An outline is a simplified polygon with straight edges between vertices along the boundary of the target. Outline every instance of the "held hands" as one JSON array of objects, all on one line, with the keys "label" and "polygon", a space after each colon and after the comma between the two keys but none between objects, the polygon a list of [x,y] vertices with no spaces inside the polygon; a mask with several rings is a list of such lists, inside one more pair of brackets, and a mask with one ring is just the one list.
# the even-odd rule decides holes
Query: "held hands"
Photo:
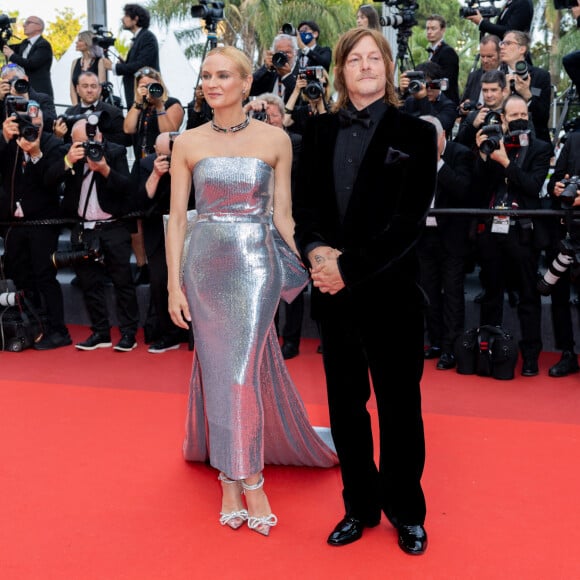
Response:
[{"label": "held hands", "polygon": [[174,290],[169,290],[168,307],[170,316],[174,324],[179,327],[184,329],[188,329],[191,322],[191,317],[188,304],[184,293],[182,289],[179,288]]},{"label": "held hands", "polygon": [[310,262],[313,266],[310,270],[314,286],[318,288],[323,293],[336,294],[345,287],[345,285],[339,270],[337,261],[342,252],[329,246],[322,246],[316,248],[309,253],[308,258]]}]

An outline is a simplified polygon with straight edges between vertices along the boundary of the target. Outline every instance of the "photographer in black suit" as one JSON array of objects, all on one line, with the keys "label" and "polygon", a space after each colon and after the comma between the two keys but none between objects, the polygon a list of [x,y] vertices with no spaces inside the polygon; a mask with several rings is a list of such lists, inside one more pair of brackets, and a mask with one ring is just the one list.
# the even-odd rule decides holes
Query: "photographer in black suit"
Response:
[{"label": "photographer in black suit", "polygon": [[[65,151],[64,159],[55,165],[52,174],[64,180],[63,211],[66,216],[78,219],[79,223],[71,232],[72,251],[97,247],[104,260],[104,264],[93,259],[81,260],[73,265],[81,287],[91,322],[91,335],[84,341],[75,345],[78,350],[93,350],[112,346],[105,291],[106,272],[113,282],[116,299],[117,316],[122,338],[113,349],[123,352],[133,350],[137,345],[135,337],[138,325],[138,305],[130,267],[131,245],[131,234],[124,221],[116,219],[126,213],[131,186],[125,148],[119,145],[103,141],[101,133],[84,118],[74,124],[71,134],[73,142]],[[94,138],[88,137],[95,130]]]},{"label": "photographer in black suit", "polygon": [[516,30],[524,32],[530,32],[534,9],[532,0],[507,0],[495,23],[493,23],[488,19],[482,17],[478,9],[475,15],[466,18],[477,25],[478,25],[481,35],[486,33],[493,34],[503,39],[506,32],[512,30]]},{"label": "photographer in black suit", "polygon": [[122,20],[123,29],[133,33],[132,44],[125,60],[120,59],[114,66],[108,58],[104,60],[105,68],[113,71],[116,75],[123,76],[123,81],[125,96],[125,102],[127,109],[134,103],[134,74],[140,69],[147,66],[159,71],[159,51],[157,37],[149,30],[150,20],[149,10],[138,4],[126,4],[123,9],[124,13]]},{"label": "photographer in black suit", "polygon": [[328,73],[332,58],[332,52],[330,48],[318,45],[320,29],[316,22],[312,21],[304,21],[299,24],[297,37],[298,51],[298,56],[295,69],[293,74],[298,74],[299,70],[307,67],[316,66],[322,66]]},{"label": "photographer in black suit", "polygon": [[[562,62],[564,68],[572,81],[576,87],[577,93],[580,93],[580,50],[576,50],[564,56]],[[571,8],[572,15],[577,21],[577,27],[580,28],[580,3],[579,5]]]},{"label": "photographer in black suit", "polygon": [[53,57],[53,52],[50,43],[42,36],[45,26],[44,21],[35,16],[30,16],[23,22],[24,32],[27,39],[20,44],[3,46],[3,53],[7,60],[20,66],[26,71],[31,85],[36,91],[48,94],[52,99],[54,95],[50,73]]},{"label": "photographer in black suit", "polygon": [[[470,222],[469,216],[441,216],[427,216],[425,229],[418,241],[417,250],[420,269],[420,282],[429,300],[425,318],[430,345],[425,354],[425,359],[440,357],[436,369],[447,370],[456,367],[454,348],[456,339],[464,332],[465,314],[464,279],[465,275],[465,260],[471,249],[468,239]],[[474,165],[474,155],[470,149],[458,143],[448,142],[444,131],[438,119],[431,116],[424,116],[424,120],[431,122],[437,129],[438,142],[437,187],[432,206],[436,208],[463,208],[476,206],[470,189]]]}]

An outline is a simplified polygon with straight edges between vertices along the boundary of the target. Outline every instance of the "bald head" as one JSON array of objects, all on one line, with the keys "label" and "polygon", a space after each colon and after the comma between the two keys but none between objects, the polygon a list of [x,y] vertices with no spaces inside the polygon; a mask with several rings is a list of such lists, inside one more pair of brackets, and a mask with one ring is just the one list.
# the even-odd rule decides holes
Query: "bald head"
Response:
[{"label": "bald head", "polygon": [[167,156],[171,154],[170,143],[171,139],[170,132],[161,132],[157,137],[155,143],[155,150],[158,156],[161,155],[167,155]]}]

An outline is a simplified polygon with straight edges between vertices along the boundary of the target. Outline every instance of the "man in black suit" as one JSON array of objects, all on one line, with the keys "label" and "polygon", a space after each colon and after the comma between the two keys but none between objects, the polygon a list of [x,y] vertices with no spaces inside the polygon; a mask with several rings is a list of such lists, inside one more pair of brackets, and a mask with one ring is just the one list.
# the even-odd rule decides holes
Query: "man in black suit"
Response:
[{"label": "man in black suit", "polygon": [[[365,528],[379,525],[382,510],[397,529],[400,548],[411,554],[422,554],[428,545],[424,526],[426,507],[421,481],[425,455],[420,388],[423,365],[423,294],[417,284],[418,265],[415,249],[435,190],[437,151],[435,127],[400,111],[393,76],[393,56],[387,40],[376,30],[355,27],[342,35],[335,49],[335,83],[338,93],[338,114],[317,115],[304,133],[295,208],[296,240],[305,262],[310,265],[313,282],[312,314],[320,326],[332,433],[341,466],[345,515],[327,539],[330,545],[341,546],[360,539]],[[371,422],[366,406],[370,396],[369,370],[377,402],[380,428],[380,459],[378,469],[374,461]]]},{"label": "man in black suit", "polygon": [[56,271],[51,262],[51,254],[57,250],[60,226],[53,224],[35,224],[25,225],[27,221],[55,219],[59,217],[59,181],[49,177],[50,168],[62,163],[62,141],[52,134],[42,132],[42,111],[37,118],[30,120],[34,124],[40,123],[38,138],[32,141],[20,136],[20,127],[12,116],[3,122],[0,140],[0,172],[6,196],[6,206],[1,208],[2,212],[11,221],[21,223],[9,227],[5,233],[5,244],[4,263],[6,276],[13,279],[18,289],[31,293],[35,306],[47,309],[48,325],[41,340],[34,344],[35,350],[48,350],[71,345],[72,341],[64,321],[64,308],[62,290],[57,278]]},{"label": "man in black suit", "polygon": [[551,141],[548,126],[552,92],[550,75],[548,71],[538,67],[527,65],[525,74],[516,74],[517,63],[525,62],[525,57],[530,47],[530,38],[529,34],[515,30],[506,31],[503,39],[500,43],[500,68],[506,75],[510,92],[519,94],[526,100],[537,138],[547,142]]},{"label": "man in black suit", "polygon": [[467,79],[464,91],[460,99],[460,106],[459,111],[461,115],[466,115],[467,111],[463,108],[463,104],[468,102],[472,105],[484,104],[481,88],[481,77],[486,72],[499,69],[500,59],[499,37],[487,33],[481,40],[479,46],[479,55],[480,67],[470,72]]},{"label": "man in black suit", "polygon": [[[56,118],[56,111],[53,100],[48,94],[39,92],[33,89],[23,68],[13,63],[10,63],[1,68],[0,81],[0,122],[3,122],[5,118],[5,107],[4,102],[7,95],[19,96],[27,100],[31,100],[37,102],[43,114],[43,132],[48,133],[53,132],[53,125]],[[27,91],[17,90],[21,84],[15,82],[19,79],[25,81],[28,86]]]},{"label": "man in black suit", "polygon": [[426,19],[426,36],[429,43],[427,49],[430,61],[436,63],[440,66],[442,76],[448,79],[448,88],[442,92],[452,101],[457,105],[459,101],[458,77],[459,73],[459,59],[455,50],[444,41],[444,36],[446,29],[446,21],[441,15],[433,14]]},{"label": "man in black suit", "polygon": [[[99,129],[105,140],[127,147],[132,144],[131,136],[124,133],[123,128],[124,118],[120,108],[101,101],[102,87],[96,74],[88,71],[79,75],[76,90],[79,97],[79,103],[65,110],[65,116],[75,116],[95,112],[99,115]],[[60,117],[55,126],[55,134],[69,142],[71,141],[67,123]]]},{"label": "man in black suit", "polygon": [[116,218],[126,213],[131,186],[125,147],[104,141],[98,129],[92,140],[101,146],[100,155],[88,154],[84,144],[89,140],[87,119],[80,119],[72,128],[71,136],[73,141],[60,163],[56,164],[53,174],[64,180],[63,211],[66,216],[80,220],[71,231],[72,250],[98,247],[105,264],[93,259],[82,260],[74,265],[90,318],[92,334],[84,341],[75,345],[78,350],[93,350],[112,346],[109,320],[105,293],[106,273],[111,277],[115,291],[117,315],[122,338],[114,347],[115,351],[125,352],[133,350],[137,346],[136,337],[139,316],[137,299],[130,266],[131,246],[131,234],[125,222]]},{"label": "man in black suit", "polygon": [[158,42],[156,36],[149,30],[150,20],[149,10],[138,4],[126,4],[123,9],[124,13],[122,20],[123,29],[133,33],[132,44],[125,60],[120,59],[114,66],[109,60],[105,59],[105,66],[108,70],[112,70],[116,75],[123,76],[126,108],[130,108],[134,101],[134,74],[143,67],[149,66],[160,73]]},{"label": "man in black suit", "polygon": [[473,184],[479,196],[479,207],[497,210],[497,215],[483,221],[478,230],[478,246],[480,263],[485,273],[485,294],[481,302],[480,325],[501,326],[503,318],[503,297],[508,272],[514,277],[519,297],[518,312],[521,333],[520,348],[523,359],[522,376],[534,376],[538,374],[538,358],[542,348],[540,295],[536,287],[540,239],[541,223],[534,223],[531,218],[515,218],[502,215],[502,209],[540,209],[539,193],[548,173],[552,151],[551,145],[535,138],[529,131],[529,117],[527,103],[520,95],[512,94],[505,100],[502,118],[505,137],[492,146],[487,135],[479,131],[476,140],[479,151],[476,161]]},{"label": "man in black suit", "polygon": [[20,66],[26,71],[31,85],[36,91],[48,94],[52,99],[54,96],[50,73],[53,59],[53,52],[50,43],[42,36],[45,26],[43,20],[35,16],[29,16],[23,24],[26,40],[19,44],[3,46],[3,52],[7,60]]},{"label": "man in black suit", "polygon": [[[430,346],[425,352],[425,358],[439,358],[436,369],[447,370],[456,367],[454,348],[456,340],[464,332],[465,314],[464,281],[465,275],[465,260],[471,249],[468,241],[470,221],[469,216],[440,216],[427,216],[425,229],[419,240],[417,250],[420,268],[420,282],[429,300],[429,304],[425,317]],[[476,206],[472,196],[471,183],[474,164],[474,155],[470,149],[460,144],[447,141],[445,133],[438,119],[431,116],[421,117],[431,123],[437,128],[438,144],[437,187],[432,208],[464,208]]]},{"label": "man in black suit", "polygon": [[495,23],[493,23],[488,19],[483,18],[478,10],[476,10],[476,15],[467,17],[467,19],[478,25],[481,35],[486,33],[493,34],[503,39],[506,32],[512,30],[516,30],[526,32],[530,32],[534,9],[532,0],[507,0]]},{"label": "man in black suit", "polygon": [[457,116],[457,105],[442,93],[439,81],[442,77],[442,71],[438,64],[428,61],[415,66],[415,71],[423,72],[425,77],[418,90],[409,91],[410,80],[406,72],[399,76],[399,90],[406,97],[402,107],[405,112],[415,116],[432,115],[439,119],[447,135],[451,135]]},{"label": "man in black suit", "polygon": [[250,96],[255,96],[265,93],[273,93],[281,98],[286,102],[294,90],[296,82],[296,74],[293,72],[295,67],[297,55],[297,42],[295,36],[284,34],[279,34],[274,39],[271,49],[267,51],[264,56],[264,64],[257,70],[253,74],[253,80],[250,92]]},{"label": "man in black suit", "polygon": [[[575,84],[577,93],[580,93],[580,50],[576,50],[564,56],[562,62],[563,66],[573,83]],[[580,4],[571,8],[571,12],[577,23],[577,27],[580,28]]]},{"label": "man in black suit", "polygon": [[316,22],[312,21],[304,21],[299,24],[298,29],[297,41],[298,47],[298,56],[294,73],[298,74],[299,70],[307,67],[316,66],[323,66],[327,72],[329,71],[332,57],[332,52],[330,48],[318,45],[320,29]]},{"label": "man in black suit", "polygon": [[[551,312],[553,329],[557,348],[562,351],[561,360],[551,367],[548,373],[550,377],[563,377],[573,373],[577,373],[580,369],[574,348],[575,344],[570,299],[571,280],[569,271],[565,271],[560,277],[553,287],[551,293]],[[563,179],[576,175],[580,175],[580,133],[574,132],[568,134],[564,145],[558,157],[555,168],[547,187],[547,191],[551,195],[554,209],[562,209],[563,205],[560,201],[560,197],[564,189]],[[566,227],[558,220],[554,220],[552,224],[552,244],[545,254],[550,264],[559,253],[561,240],[566,236]],[[571,225],[571,234],[576,245],[580,239],[580,223],[579,219],[574,219]],[[576,196],[572,203],[572,207],[575,211],[580,205],[580,190],[577,189]],[[579,285],[577,278],[574,283],[577,290]],[[564,207],[571,207],[568,202]]]}]

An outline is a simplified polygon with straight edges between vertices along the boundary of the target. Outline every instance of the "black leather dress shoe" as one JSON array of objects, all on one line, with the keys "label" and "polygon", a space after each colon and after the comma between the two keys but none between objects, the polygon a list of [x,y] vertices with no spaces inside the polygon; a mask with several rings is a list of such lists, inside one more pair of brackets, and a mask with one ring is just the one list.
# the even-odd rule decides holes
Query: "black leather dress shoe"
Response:
[{"label": "black leather dress shoe", "polygon": [[523,361],[521,374],[528,377],[535,376],[539,374],[538,362],[536,358],[526,357]]},{"label": "black leather dress shoe", "polygon": [[53,332],[42,337],[42,339],[37,342],[33,344],[33,348],[40,351],[45,350],[49,350],[71,345],[72,344],[72,340],[68,332]]},{"label": "black leather dress shoe", "polygon": [[431,347],[425,350],[424,353],[424,358],[430,360],[428,359],[433,359],[438,358],[441,356],[442,352],[441,348],[436,346],[431,346]]},{"label": "black leather dress shoe", "polygon": [[441,356],[436,366],[437,370],[447,370],[455,368],[456,364],[456,359],[453,354],[444,352]]},{"label": "black leather dress shoe", "polygon": [[398,527],[398,542],[401,549],[405,552],[412,555],[419,555],[424,553],[427,547],[428,540],[426,531],[422,525],[402,525]]},{"label": "black leather dress shoe", "polygon": [[333,546],[341,546],[349,544],[358,540],[362,537],[364,527],[375,527],[380,522],[372,523],[364,523],[360,520],[354,517],[346,516],[338,523],[327,539],[327,543]]},{"label": "black leather dress shoe", "polygon": [[577,359],[577,355],[572,351],[563,351],[562,353],[561,360],[550,368],[548,373],[550,377],[562,377],[579,372],[580,368]]},{"label": "black leather dress shoe", "polygon": [[285,360],[291,359],[296,357],[299,353],[299,349],[297,345],[291,342],[284,342],[281,348],[282,355]]}]

